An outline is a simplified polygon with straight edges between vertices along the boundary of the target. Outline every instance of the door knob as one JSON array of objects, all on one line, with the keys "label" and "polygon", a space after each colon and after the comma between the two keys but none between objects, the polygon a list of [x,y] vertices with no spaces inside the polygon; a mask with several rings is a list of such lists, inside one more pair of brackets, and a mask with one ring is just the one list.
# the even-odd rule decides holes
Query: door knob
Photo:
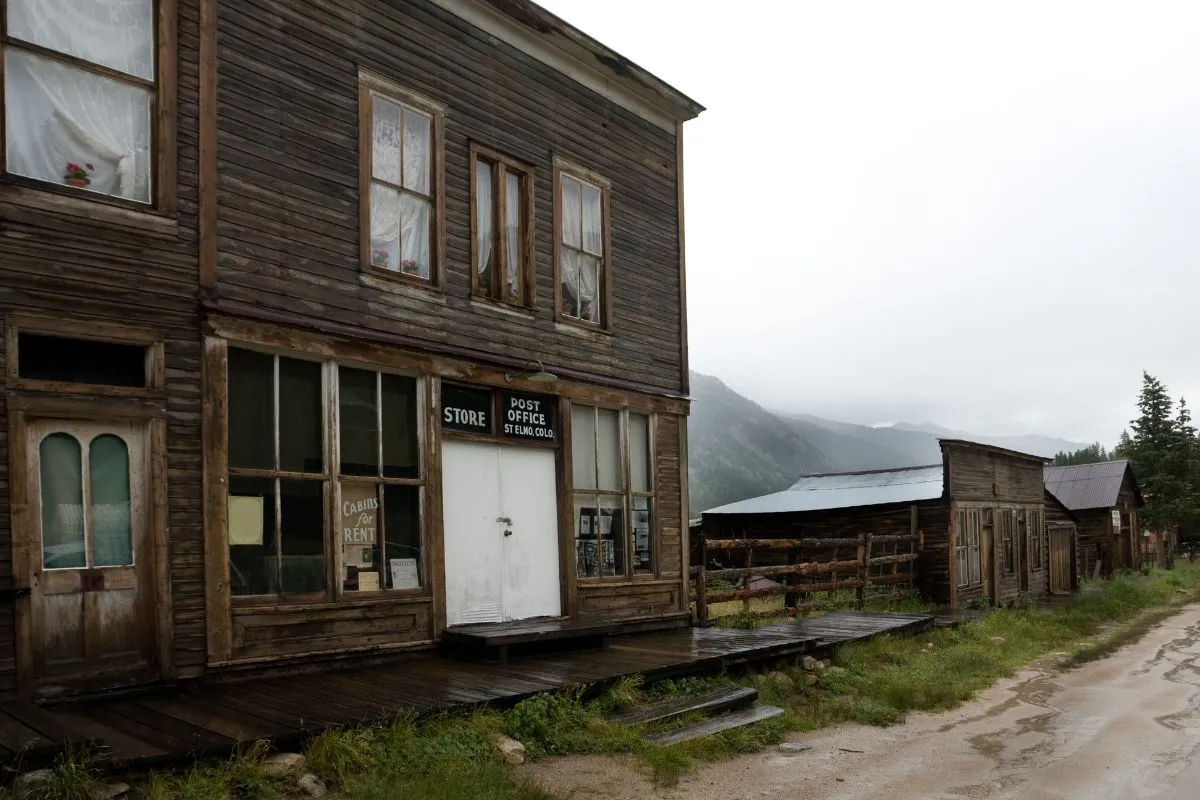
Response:
[{"label": "door knob", "polygon": [[503,534],[505,537],[509,537],[513,535],[513,531],[509,529],[506,529]]}]

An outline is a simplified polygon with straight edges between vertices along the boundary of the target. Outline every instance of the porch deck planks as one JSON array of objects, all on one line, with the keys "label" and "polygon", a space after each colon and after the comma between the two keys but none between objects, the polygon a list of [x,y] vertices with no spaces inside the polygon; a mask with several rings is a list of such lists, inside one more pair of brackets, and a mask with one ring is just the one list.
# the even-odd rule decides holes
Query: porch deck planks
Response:
[{"label": "porch deck planks", "polygon": [[119,698],[86,700],[45,707],[15,701],[0,703],[0,763],[48,761],[69,742],[97,743],[111,761],[125,767],[230,751],[239,742],[261,739],[290,743],[329,727],[387,721],[400,714],[422,714],[470,706],[511,704],[534,694],[580,684],[604,683],[638,673],[650,680],[711,672],[727,666],[787,657],[887,633],[914,633],[932,628],[935,617],[926,615],[841,612],[753,629],[681,628],[613,636],[607,649],[522,656],[503,663],[460,660],[442,652],[425,652],[377,665],[344,667],[317,674],[251,678],[169,692],[159,691]]}]

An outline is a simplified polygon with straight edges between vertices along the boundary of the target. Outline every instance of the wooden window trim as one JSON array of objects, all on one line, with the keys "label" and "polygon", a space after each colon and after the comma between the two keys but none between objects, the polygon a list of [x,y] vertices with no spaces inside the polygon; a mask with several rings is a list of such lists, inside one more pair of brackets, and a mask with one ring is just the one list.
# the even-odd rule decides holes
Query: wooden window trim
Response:
[{"label": "wooden window trim", "polygon": [[[165,359],[164,346],[159,333],[126,328],[109,322],[53,319],[21,315],[9,315],[4,331],[5,371],[5,384],[9,389],[37,392],[67,393],[122,398],[161,398],[165,390]],[[145,350],[146,383],[144,387],[120,386],[21,378],[19,370],[19,336],[21,332],[95,341],[142,346]]]},{"label": "wooden window trim", "polygon": [[[535,307],[536,287],[534,260],[534,168],[495,150],[472,142],[469,153],[470,217],[470,268],[472,296],[506,306],[531,310]],[[476,169],[480,160],[490,164],[495,198],[493,213],[493,246],[499,257],[494,268],[492,286],[484,287],[479,284],[477,237],[478,224],[476,199],[477,191]],[[504,224],[507,210],[506,176],[511,173],[519,176],[522,196],[520,253],[523,263],[520,273],[521,285],[521,298],[513,299],[502,296],[500,276],[507,275],[509,265],[506,228]]]},{"label": "wooden window trim", "polygon": [[[554,321],[558,323],[605,335],[611,335],[613,325],[612,290],[611,199],[611,181],[600,174],[560,157],[556,156],[553,162],[553,255]],[[601,319],[595,323],[564,314],[561,283],[562,225],[563,221],[561,180],[564,174],[593,185],[601,190],[602,235],[604,251],[601,263],[602,274],[600,291],[602,298]]]},{"label": "wooden window trim", "polygon": [[[178,15],[177,0],[154,0],[155,30],[155,79],[149,81],[42,46],[9,37],[7,30],[7,0],[0,0],[0,71],[0,179],[5,185],[0,188],[0,195],[8,196],[24,189],[32,189],[75,201],[89,208],[109,206],[112,213],[102,212],[109,222],[138,224],[138,220],[119,212],[131,210],[146,215],[148,224],[157,225],[155,218],[174,217],[177,210],[177,47]],[[9,173],[6,161],[6,139],[7,103],[3,53],[10,47],[125,83],[151,89],[151,140],[153,149],[152,192],[148,204]]]},{"label": "wooden window trim", "polygon": [[[393,280],[401,284],[439,291],[443,289],[445,241],[444,106],[377,75],[364,71],[359,72],[359,218],[360,266],[364,273]],[[370,191],[373,180],[372,159],[372,99],[373,94],[431,116],[431,196],[434,214],[431,222],[430,275],[427,279],[375,266],[371,260],[370,228],[371,212]]]}]

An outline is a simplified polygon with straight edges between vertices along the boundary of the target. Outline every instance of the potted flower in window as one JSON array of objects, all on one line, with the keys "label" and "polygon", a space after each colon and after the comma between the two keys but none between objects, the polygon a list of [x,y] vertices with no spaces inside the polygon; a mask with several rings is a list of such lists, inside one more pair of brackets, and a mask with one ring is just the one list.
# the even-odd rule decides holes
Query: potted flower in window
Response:
[{"label": "potted flower in window", "polygon": [[92,163],[87,163],[82,166],[74,162],[67,162],[64,174],[64,183],[75,188],[84,188],[90,184],[90,176],[94,169]]},{"label": "potted flower in window", "polygon": [[401,272],[405,274],[417,276],[420,274],[420,266],[416,260],[408,259],[403,259],[401,263]]},{"label": "potted flower in window", "polygon": [[387,268],[390,262],[390,254],[388,250],[376,248],[372,250],[372,266]]},{"label": "potted flower in window", "polygon": [[592,302],[588,301],[582,304],[580,308],[580,318],[587,321],[593,321],[593,306]]}]

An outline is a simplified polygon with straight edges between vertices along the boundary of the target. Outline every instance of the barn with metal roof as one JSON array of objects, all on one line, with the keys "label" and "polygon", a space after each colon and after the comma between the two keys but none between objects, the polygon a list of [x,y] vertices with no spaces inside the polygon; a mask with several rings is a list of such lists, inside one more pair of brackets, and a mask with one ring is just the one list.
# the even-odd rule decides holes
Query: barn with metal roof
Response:
[{"label": "barn with metal roof", "polygon": [[1082,575],[1111,574],[1114,570],[1140,568],[1143,535],[1137,513],[1144,501],[1131,467],[1127,459],[1070,466],[1046,467],[1044,471],[1045,487],[1077,518],[1079,569]]}]

